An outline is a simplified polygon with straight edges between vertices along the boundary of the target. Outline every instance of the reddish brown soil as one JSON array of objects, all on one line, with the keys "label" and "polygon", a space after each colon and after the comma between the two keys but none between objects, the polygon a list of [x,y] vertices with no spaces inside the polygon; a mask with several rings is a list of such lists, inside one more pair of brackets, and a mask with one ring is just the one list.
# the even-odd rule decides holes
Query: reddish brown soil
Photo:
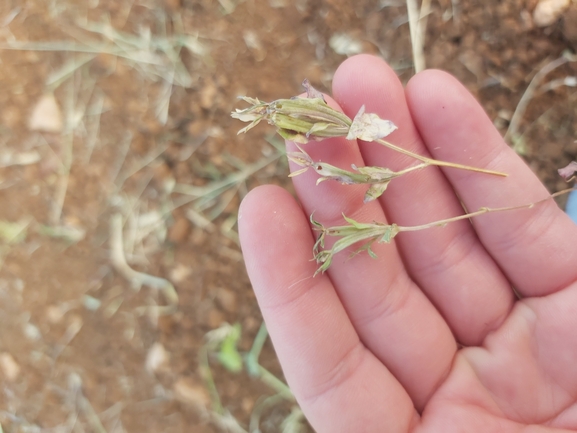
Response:
[{"label": "reddish brown soil", "polygon": [[[26,222],[26,238],[17,242],[0,241],[0,378],[0,422],[5,432],[55,431],[162,432],[207,432],[222,431],[201,411],[212,406],[199,369],[199,351],[205,343],[205,334],[225,322],[242,324],[241,351],[248,351],[262,321],[244,268],[233,225],[239,202],[248,189],[264,182],[288,186],[285,161],[274,162],[231,190],[215,198],[205,210],[178,202],[188,196],[169,192],[170,184],[207,186],[238,170],[234,162],[254,163],[274,150],[264,139],[272,131],[260,126],[248,136],[235,136],[240,124],[229,117],[239,94],[269,100],[298,94],[304,76],[320,89],[329,89],[333,72],[345,56],[336,53],[328,44],[334,33],[344,33],[359,41],[362,51],[384,56],[406,82],[413,72],[404,2],[347,1],[191,0],[86,1],[60,0],[25,2],[7,0],[0,3],[0,43],[66,41],[107,41],[81,28],[109,20],[113,28],[138,36],[143,27],[150,29],[152,39],[179,34],[196,36],[206,51],[203,55],[183,49],[180,56],[192,79],[188,88],[174,85],[166,125],[155,114],[156,102],[164,87],[162,78],[155,82],[138,65],[102,52],[89,61],[79,52],[0,49],[0,135],[3,153],[36,152],[41,157],[36,163],[0,167],[0,222]],[[576,5],[562,20],[546,28],[533,28],[530,17],[535,0],[462,2],[457,13],[452,15],[451,0],[434,1],[426,36],[426,65],[453,72],[479,99],[502,133],[535,72],[567,50],[577,49],[577,18]],[[535,94],[519,125],[518,149],[552,191],[564,187],[555,170],[577,157],[577,93],[574,87],[562,86]],[[138,292],[110,265],[110,218],[119,211],[126,216],[164,211],[164,218],[128,259],[131,266],[149,274],[167,278],[175,285],[180,298],[176,312],[159,318],[141,306],[165,305],[167,299],[145,285]],[[258,379],[226,370],[211,358],[216,385],[224,406],[246,430],[256,403],[274,392]],[[72,133],[33,132],[27,127],[31,111],[43,93],[53,90],[64,113],[73,105],[83,121]],[[291,404],[285,402],[263,411],[262,432],[280,431],[281,421],[290,413]],[[87,236],[72,243],[46,234],[41,230],[44,225],[83,228]],[[46,85],[52,75],[70,61],[87,61],[59,85]],[[169,357],[156,369],[145,368],[147,356],[154,344],[162,345]],[[568,62],[545,77],[543,83],[577,74],[577,62]],[[261,355],[262,365],[282,377],[269,342]],[[62,188],[67,158],[71,163],[63,209],[58,214],[57,194]],[[203,227],[189,210],[208,218],[220,209],[213,222]],[[99,94],[103,105],[99,120],[95,115]]]}]

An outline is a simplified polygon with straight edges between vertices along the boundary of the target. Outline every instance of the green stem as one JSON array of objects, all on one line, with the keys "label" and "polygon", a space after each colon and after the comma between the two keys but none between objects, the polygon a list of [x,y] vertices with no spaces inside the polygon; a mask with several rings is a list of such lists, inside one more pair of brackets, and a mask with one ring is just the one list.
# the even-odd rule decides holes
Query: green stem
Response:
[{"label": "green stem", "polygon": [[429,165],[434,165],[466,170],[505,177],[508,175],[505,173],[460,164],[437,160],[420,155],[402,148],[391,143],[385,140],[377,139],[376,142],[398,152],[421,161]]},{"label": "green stem", "polygon": [[[384,242],[389,243],[399,232],[410,232],[422,230],[438,226],[443,226],[449,223],[472,218],[488,213],[516,210],[529,209],[544,202],[577,189],[577,187],[572,187],[555,193],[541,200],[527,204],[515,206],[495,208],[484,207],[474,212],[454,217],[444,219],[425,224],[413,226],[398,226],[394,224],[385,224],[376,222],[370,223],[361,223],[345,217],[349,225],[326,227],[315,221],[311,220],[316,229],[321,231],[313,252],[316,261],[321,264],[316,273],[326,271],[330,265],[333,255],[352,245],[364,241],[368,242],[355,252],[368,250],[372,257],[376,257],[369,247],[374,242]],[[322,243],[325,236],[340,237],[329,249],[319,251],[319,247]]]},{"label": "green stem", "polygon": [[258,376],[260,372],[259,369],[260,366],[258,361],[260,354],[268,336],[268,332],[264,321],[261,325],[253,342],[253,344],[250,350],[246,355],[245,359],[248,372],[251,376]]},{"label": "green stem", "polygon": [[206,386],[209,391],[211,399],[212,407],[213,411],[221,415],[224,413],[224,409],[222,405],[219,393],[216,386],[210,365],[209,360],[209,350],[206,343],[199,352],[199,364],[201,376],[204,380]]},{"label": "green stem", "polygon": [[400,176],[407,173],[424,168],[429,167],[427,166],[432,165],[428,162],[424,162],[424,163],[413,166],[397,172],[395,172],[395,177]]},{"label": "green stem", "polygon": [[271,373],[263,367],[259,365],[260,379],[280,395],[287,400],[291,401],[295,401],[294,395],[292,393],[290,389],[286,384]]},{"label": "green stem", "polygon": [[497,212],[516,210],[525,209],[529,209],[539,204],[561,195],[565,194],[575,189],[576,188],[569,188],[550,195],[550,196],[538,201],[527,204],[515,206],[495,208],[483,207],[476,211],[462,215],[441,220],[426,224],[421,225],[404,227],[402,226],[398,226],[399,232],[405,231],[405,232],[422,230],[436,226],[442,226],[452,222],[455,222],[460,220],[469,219],[483,214]]},{"label": "green stem", "polygon": [[294,401],[294,397],[290,389],[286,384],[260,365],[258,359],[268,336],[268,332],[265,323],[263,322],[256,335],[250,350],[245,357],[246,367],[249,374],[254,377],[257,377],[274,390],[277,394],[290,401]]}]

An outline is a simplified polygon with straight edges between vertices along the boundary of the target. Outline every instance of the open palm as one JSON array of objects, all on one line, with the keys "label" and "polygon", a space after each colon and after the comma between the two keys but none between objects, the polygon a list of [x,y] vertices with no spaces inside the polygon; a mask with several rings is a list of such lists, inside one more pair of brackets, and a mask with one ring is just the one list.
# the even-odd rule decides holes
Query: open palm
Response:
[{"label": "open palm", "polygon": [[[406,226],[422,224],[462,214],[464,209],[521,205],[541,200],[549,194],[521,159],[509,149],[477,102],[451,75],[434,70],[416,75],[404,90],[393,71],[380,59],[362,55],[345,61],[334,75],[333,90],[335,101],[352,118],[361,106],[400,127],[389,138],[391,142],[423,155],[508,173],[506,178],[452,169],[426,168],[394,180],[380,200],[363,205],[364,187],[325,182],[315,187],[316,175],[312,170],[293,179],[300,205],[286,191],[270,185],[254,189],[242,203],[240,218],[241,241],[249,275],[289,385],[313,427],[319,432],[528,432],[577,430],[577,227],[551,200],[529,209],[482,215],[476,218],[418,232],[400,233],[393,244],[375,244],[376,261],[365,254],[337,254],[328,273],[312,278],[317,266],[311,259],[314,237],[307,217],[312,213],[324,226],[343,225],[342,213],[360,222],[387,221]],[[375,143],[356,143],[338,138],[304,145],[313,159],[349,169],[350,164],[380,166],[398,170],[416,162]]]}]

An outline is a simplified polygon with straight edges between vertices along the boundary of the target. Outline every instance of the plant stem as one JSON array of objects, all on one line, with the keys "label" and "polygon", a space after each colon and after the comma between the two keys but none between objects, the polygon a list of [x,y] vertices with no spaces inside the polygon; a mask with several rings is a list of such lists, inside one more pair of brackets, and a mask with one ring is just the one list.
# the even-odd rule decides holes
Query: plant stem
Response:
[{"label": "plant stem", "polygon": [[487,213],[507,211],[525,209],[529,209],[539,204],[561,195],[565,194],[575,189],[576,188],[570,188],[557,192],[541,200],[527,204],[515,206],[495,208],[483,207],[476,211],[462,215],[441,220],[426,224],[421,225],[404,227],[397,225],[399,232],[405,231],[405,232],[421,230],[437,226],[442,226],[452,222],[454,222],[465,219],[469,219]]},{"label": "plant stem", "polygon": [[437,160],[420,155],[407,150],[393,144],[385,140],[381,139],[377,139],[376,142],[398,152],[416,159],[421,161],[429,165],[432,165],[448,167],[465,170],[506,177],[508,175],[505,173],[460,164]]},{"label": "plant stem", "polygon": [[394,173],[396,178],[397,177],[410,172],[413,171],[428,167],[430,165],[432,165],[428,162],[426,162],[413,166],[407,168]]},{"label": "plant stem", "polygon": [[[425,224],[413,226],[399,226],[395,224],[387,224],[375,222],[371,223],[363,223],[355,221],[350,218],[344,217],[348,225],[329,227],[325,227],[321,224],[311,219],[312,224],[316,230],[321,232],[313,249],[314,258],[321,265],[315,274],[326,271],[330,266],[333,256],[339,252],[359,242],[365,241],[364,245],[357,249],[353,254],[366,250],[374,259],[376,256],[370,247],[374,242],[381,243],[390,243],[399,232],[410,232],[422,230],[438,226],[443,226],[449,223],[472,218],[488,213],[525,209],[529,209],[544,202],[577,189],[577,187],[572,187],[555,193],[541,200],[527,204],[515,206],[495,208],[482,207],[477,211],[454,217],[448,218]],[[330,249],[323,249],[325,236],[337,237],[339,238]]]},{"label": "plant stem", "polygon": [[253,342],[253,344],[250,350],[245,357],[246,367],[248,372],[251,376],[260,378],[263,382],[276,391],[278,395],[290,401],[294,401],[294,397],[288,386],[281,380],[260,365],[258,359],[268,335],[268,332],[265,323],[263,322]]},{"label": "plant stem", "polygon": [[246,354],[245,359],[246,365],[248,372],[251,376],[258,376],[259,372],[259,357],[265,342],[268,336],[268,332],[265,323],[263,322],[260,327],[254,340],[250,351]]}]

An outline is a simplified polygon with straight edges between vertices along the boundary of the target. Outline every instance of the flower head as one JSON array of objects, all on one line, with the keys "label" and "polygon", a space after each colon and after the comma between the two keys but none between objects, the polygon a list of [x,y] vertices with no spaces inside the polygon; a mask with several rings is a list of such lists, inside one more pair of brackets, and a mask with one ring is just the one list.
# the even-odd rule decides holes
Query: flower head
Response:
[{"label": "flower head", "polygon": [[312,140],[319,141],[329,137],[347,136],[352,120],[342,113],[328,106],[321,93],[314,89],[306,79],[303,83],[307,91],[307,97],[294,97],[290,99],[280,99],[269,103],[263,102],[255,98],[245,97],[239,97],[252,106],[242,110],[237,109],[231,116],[242,121],[251,123],[239,131],[239,134],[246,132],[263,120],[276,127],[279,134],[285,139],[304,144]]},{"label": "flower head", "polygon": [[[347,225],[331,227],[326,227],[314,219],[312,214],[310,220],[314,230],[320,232],[313,248],[314,259],[320,266],[314,274],[323,273],[331,266],[334,255],[360,242],[363,242],[359,248],[352,252],[352,256],[366,250],[373,259],[377,257],[370,247],[375,243],[391,243],[394,237],[399,233],[400,229],[396,224],[370,223],[361,223],[343,215]],[[339,238],[330,249],[325,249],[325,240],[327,236]]]},{"label": "flower head", "polygon": [[357,184],[370,184],[369,188],[366,193],[364,199],[365,203],[374,200],[382,195],[387,188],[390,181],[399,175],[388,168],[365,166],[367,167],[358,167],[352,163],[353,171],[348,171],[324,162],[315,162],[297,143],[298,152],[289,152],[287,155],[289,160],[304,168],[291,173],[288,177],[294,177],[306,172],[310,167],[320,176],[317,180],[317,185],[322,182],[328,180],[334,180],[346,185]]},{"label": "flower head", "polygon": [[575,178],[575,177],[577,173],[577,162],[573,161],[566,166],[566,167],[559,169],[558,170],[559,175],[562,176],[565,181],[568,182]]}]

